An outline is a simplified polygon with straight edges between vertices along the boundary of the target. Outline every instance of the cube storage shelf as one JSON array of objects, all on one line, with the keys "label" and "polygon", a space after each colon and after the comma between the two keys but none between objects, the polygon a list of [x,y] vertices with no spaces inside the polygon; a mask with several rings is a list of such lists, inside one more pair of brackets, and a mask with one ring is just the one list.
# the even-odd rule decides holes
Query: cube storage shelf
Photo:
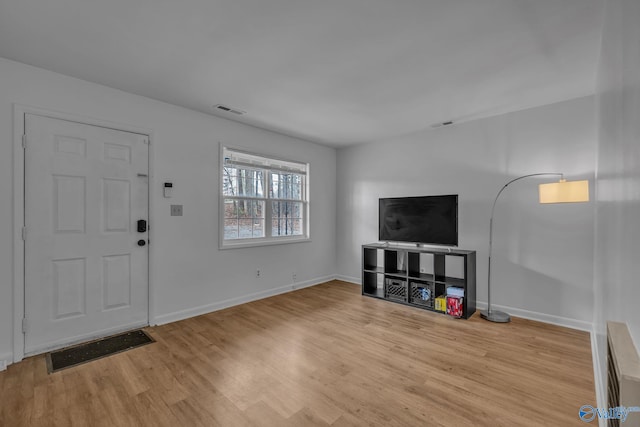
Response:
[{"label": "cube storage shelf", "polygon": [[362,295],[387,300],[441,313],[443,312],[435,310],[434,298],[445,294],[448,287],[464,288],[463,309],[462,318],[469,318],[476,310],[476,251],[457,249],[395,246],[378,243],[362,245]]}]

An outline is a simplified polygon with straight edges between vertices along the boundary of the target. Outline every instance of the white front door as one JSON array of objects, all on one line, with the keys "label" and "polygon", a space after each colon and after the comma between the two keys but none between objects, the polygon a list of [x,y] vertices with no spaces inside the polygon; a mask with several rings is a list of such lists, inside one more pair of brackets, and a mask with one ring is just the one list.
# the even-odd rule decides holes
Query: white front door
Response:
[{"label": "white front door", "polygon": [[30,114],[26,114],[25,183],[25,354],[35,354],[74,343],[148,324],[148,231],[138,230],[138,220],[148,221],[148,136]]}]

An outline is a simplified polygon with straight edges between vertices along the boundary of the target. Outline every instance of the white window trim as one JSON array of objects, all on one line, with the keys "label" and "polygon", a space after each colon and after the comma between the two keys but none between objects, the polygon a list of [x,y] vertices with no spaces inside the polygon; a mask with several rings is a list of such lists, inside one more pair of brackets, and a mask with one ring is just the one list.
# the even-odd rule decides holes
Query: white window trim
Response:
[{"label": "white window trim", "polygon": [[[289,159],[285,159],[269,154],[260,153],[253,150],[226,145],[219,143],[219,165],[218,178],[219,210],[218,226],[219,240],[219,249],[223,250],[241,248],[265,246],[298,243],[311,241],[310,230],[310,221],[309,164],[305,162]],[[224,239],[224,219],[225,211],[224,202],[227,197],[223,193],[223,173],[225,157],[224,152],[225,148],[232,151],[244,153],[250,156],[257,156],[283,162],[302,164],[306,165],[305,189],[304,187],[305,200],[302,201],[304,210],[303,225],[304,235],[285,236],[254,238],[227,240]],[[267,166],[261,167],[256,164],[252,167],[276,170],[278,168],[274,168]],[[279,199],[272,199],[265,197],[266,201],[276,201]],[[265,225],[267,220],[265,216]]]}]

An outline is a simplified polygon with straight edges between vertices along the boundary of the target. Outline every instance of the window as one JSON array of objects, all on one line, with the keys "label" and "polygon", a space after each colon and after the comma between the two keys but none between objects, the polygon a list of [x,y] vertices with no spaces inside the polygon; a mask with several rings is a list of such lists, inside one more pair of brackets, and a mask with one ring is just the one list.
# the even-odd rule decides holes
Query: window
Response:
[{"label": "window", "polygon": [[222,151],[221,202],[221,248],[290,242],[308,239],[308,164],[271,158],[223,147]]}]

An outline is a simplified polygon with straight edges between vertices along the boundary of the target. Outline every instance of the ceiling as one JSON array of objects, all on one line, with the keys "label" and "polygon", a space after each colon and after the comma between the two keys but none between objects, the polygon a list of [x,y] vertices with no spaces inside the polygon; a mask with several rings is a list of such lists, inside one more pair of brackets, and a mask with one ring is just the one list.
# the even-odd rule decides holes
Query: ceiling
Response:
[{"label": "ceiling", "polygon": [[[451,120],[458,122],[556,102],[594,93],[602,22],[603,0],[139,0],[0,0],[0,56],[209,114],[214,114],[332,146],[382,140],[430,128],[434,124]],[[241,116],[214,110],[215,103],[247,112]]]}]

